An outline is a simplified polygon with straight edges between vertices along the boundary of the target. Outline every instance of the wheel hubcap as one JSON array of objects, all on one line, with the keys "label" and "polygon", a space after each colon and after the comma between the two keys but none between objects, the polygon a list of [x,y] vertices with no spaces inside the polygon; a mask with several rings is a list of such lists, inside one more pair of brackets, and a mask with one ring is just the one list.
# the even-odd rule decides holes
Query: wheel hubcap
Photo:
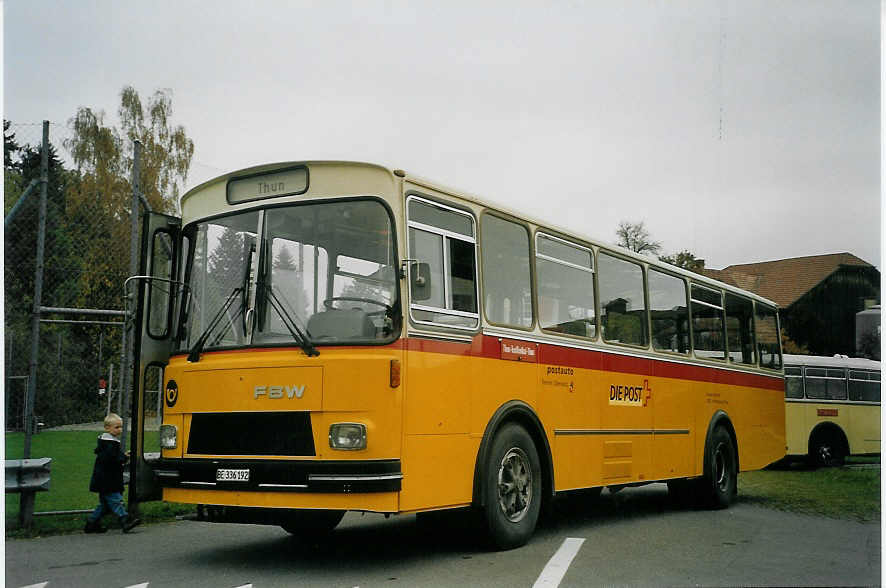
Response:
[{"label": "wheel hubcap", "polygon": [[729,466],[728,468],[729,459],[722,444],[717,447],[714,457],[715,478],[718,489],[722,492],[726,491],[729,483]]},{"label": "wheel hubcap", "polygon": [[517,522],[523,519],[528,513],[532,498],[532,473],[529,459],[527,455],[522,449],[516,447],[509,450],[502,459],[498,473],[498,493],[499,505],[503,514],[512,522]]}]

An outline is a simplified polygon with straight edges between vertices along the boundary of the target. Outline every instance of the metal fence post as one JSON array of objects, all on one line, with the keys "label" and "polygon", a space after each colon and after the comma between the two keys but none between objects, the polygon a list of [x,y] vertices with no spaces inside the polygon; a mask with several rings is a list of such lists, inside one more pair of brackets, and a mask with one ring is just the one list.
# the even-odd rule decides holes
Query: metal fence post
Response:
[{"label": "metal fence post", "polygon": [[[134,354],[135,326],[135,315],[131,314],[125,318],[123,349],[125,349],[125,361],[120,375],[123,406],[123,419],[122,446],[125,451],[129,433],[128,429],[131,424],[131,408],[132,394],[135,388],[134,376],[135,362]],[[131,208],[130,275],[138,275],[138,254],[139,244],[138,233],[140,181],[140,163],[142,147],[140,141],[136,140],[133,145],[133,162],[131,182],[132,191]],[[128,305],[130,309],[136,307],[139,288],[135,287],[132,300],[134,304]]]},{"label": "metal fence post", "polygon": [[[23,453],[25,459],[30,458],[31,446],[31,440],[34,430],[34,408],[36,395],[37,369],[39,350],[40,311],[42,304],[42,296],[47,198],[49,137],[49,120],[43,120],[42,137],[40,192],[37,244],[35,271],[34,303],[31,330],[31,352],[29,370],[28,388],[25,406],[25,435]],[[20,521],[23,526],[29,527],[32,522],[34,507],[34,493],[22,493],[20,500]]]},{"label": "metal fence post", "polygon": [[[125,388],[121,388],[121,394],[126,394],[124,401],[124,414],[130,418],[130,425],[137,426],[137,420],[131,420],[133,395],[136,387],[143,384],[135,381],[137,360],[134,356],[136,347],[135,339],[138,335],[135,324],[136,314],[132,312],[137,306],[139,291],[137,282],[134,286],[132,304],[128,305],[131,314],[126,318],[124,333],[129,332],[125,346],[127,353],[127,370],[121,374],[121,383],[129,383]],[[137,140],[133,144],[132,193],[131,217],[130,264],[130,276],[138,275],[139,253],[139,208],[141,191],[140,186],[140,171],[142,144]],[[136,468],[130,465],[129,510],[132,517],[138,516],[139,509],[134,488],[136,484],[135,476]],[[125,426],[125,418],[123,431],[124,447],[128,435]],[[130,460],[130,464],[136,463],[140,456],[133,455]],[[130,447],[131,452],[138,448]]]}]

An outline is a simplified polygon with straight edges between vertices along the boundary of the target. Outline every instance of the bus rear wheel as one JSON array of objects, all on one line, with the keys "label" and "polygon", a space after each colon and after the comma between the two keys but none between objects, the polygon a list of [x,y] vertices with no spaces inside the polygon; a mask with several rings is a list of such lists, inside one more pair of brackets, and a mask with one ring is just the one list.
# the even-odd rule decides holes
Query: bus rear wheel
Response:
[{"label": "bus rear wheel", "polygon": [[485,467],[484,494],[484,516],[488,535],[495,547],[502,550],[511,549],[525,544],[534,532],[540,512],[542,494],[541,465],[534,442],[524,428],[512,423],[504,426],[494,438]]},{"label": "bus rear wheel", "polygon": [[295,510],[287,513],[280,525],[284,530],[293,535],[304,537],[328,534],[339,524],[346,511],[334,510]]},{"label": "bus rear wheel", "polygon": [[718,426],[714,431],[711,437],[706,464],[706,470],[699,482],[700,497],[705,505],[714,509],[726,508],[733,503],[737,495],[737,461],[735,449],[730,435],[724,427]]}]

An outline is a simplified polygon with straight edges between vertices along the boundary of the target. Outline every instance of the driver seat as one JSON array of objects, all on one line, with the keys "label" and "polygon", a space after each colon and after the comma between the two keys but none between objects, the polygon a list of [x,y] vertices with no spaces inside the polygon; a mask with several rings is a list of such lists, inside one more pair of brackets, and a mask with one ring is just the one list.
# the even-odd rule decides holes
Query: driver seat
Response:
[{"label": "driver seat", "polygon": [[328,310],[317,313],[310,317],[307,324],[308,335],[314,341],[325,338],[336,339],[370,339],[375,337],[376,327],[364,311],[357,308]]}]

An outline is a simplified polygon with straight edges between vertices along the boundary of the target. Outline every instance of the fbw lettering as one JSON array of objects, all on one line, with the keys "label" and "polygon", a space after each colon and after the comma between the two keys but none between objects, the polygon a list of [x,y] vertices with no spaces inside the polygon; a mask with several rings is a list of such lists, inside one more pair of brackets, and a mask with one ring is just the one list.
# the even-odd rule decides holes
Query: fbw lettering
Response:
[{"label": "fbw lettering", "polygon": [[306,385],[297,386],[297,385],[288,386],[274,385],[270,386],[260,385],[254,386],[254,398],[258,399],[261,395],[273,399],[279,399],[284,397],[291,399],[293,396],[299,399],[304,395]]}]

